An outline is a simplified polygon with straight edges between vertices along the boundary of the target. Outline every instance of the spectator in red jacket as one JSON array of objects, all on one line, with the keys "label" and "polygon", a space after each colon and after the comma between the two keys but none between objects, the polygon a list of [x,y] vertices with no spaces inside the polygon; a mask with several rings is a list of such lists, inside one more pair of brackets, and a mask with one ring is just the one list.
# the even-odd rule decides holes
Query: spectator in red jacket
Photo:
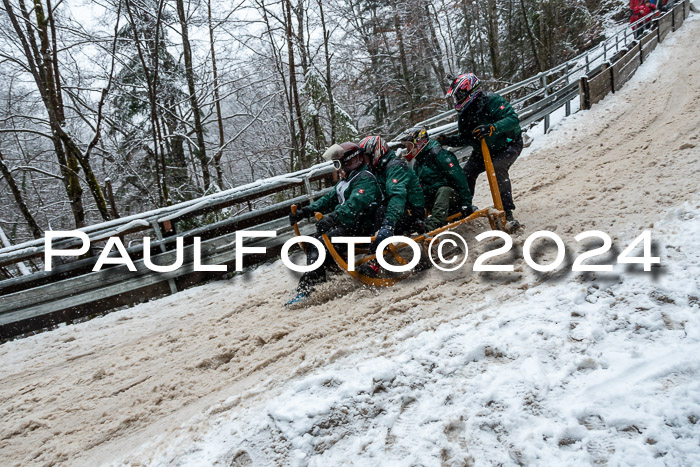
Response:
[{"label": "spectator in red jacket", "polygon": [[[631,0],[630,5],[632,8],[632,15],[630,19],[631,23],[634,23],[639,20],[655,11],[656,11],[656,5],[651,3],[650,0],[638,1],[640,0]],[[635,38],[640,38],[645,29],[649,29],[651,26],[651,16],[645,20],[645,24],[641,24],[633,27],[635,31]],[[634,3],[637,5],[633,7]]]}]

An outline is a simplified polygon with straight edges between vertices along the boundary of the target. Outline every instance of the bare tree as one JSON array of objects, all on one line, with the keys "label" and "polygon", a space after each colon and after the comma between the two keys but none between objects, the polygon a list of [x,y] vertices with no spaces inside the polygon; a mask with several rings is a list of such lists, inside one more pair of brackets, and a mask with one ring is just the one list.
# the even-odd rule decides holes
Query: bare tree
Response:
[{"label": "bare tree", "polygon": [[43,233],[41,229],[38,225],[25,202],[22,194],[5,162],[2,152],[0,152],[0,172],[8,184],[11,190],[17,204],[34,238],[41,238]]},{"label": "bare tree", "polygon": [[193,69],[192,54],[187,24],[188,19],[185,13],[184,4],[184,0],[176,0],[178,14],[181,28],[183,48],[185,64],[185,72],[189,94],[189,98],[193,116],[194,128],[197,140],[197,146],[194,153],[200,162],[203,176],[204,190],[208,191],[211,183],[211,179],[206,151],[203,126],[201,120],[200,108],[198,103]]}]

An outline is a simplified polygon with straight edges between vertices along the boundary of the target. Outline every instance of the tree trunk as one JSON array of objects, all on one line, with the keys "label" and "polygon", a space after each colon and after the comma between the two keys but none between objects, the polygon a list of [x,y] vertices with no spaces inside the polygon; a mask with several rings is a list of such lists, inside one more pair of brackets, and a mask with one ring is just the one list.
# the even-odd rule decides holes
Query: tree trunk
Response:
[{"label": "tree trunk", "polygon": [[21,192],[19,188],[16,184],[9,169],[5,163],[2,153],[0,151],[0,173],[2,173],[3,177],[7,182],[14,197],[27,224],[29,232],[30,232],[36,240],[42,238],[43,233],[34,218],[25,202]]},{"label": "tree trunk", "polygon": [[327,30],[322,0],[317,0],[320,16],[322,28],[324,45],[324,53],[326,69],[325,76],[325,82],[329,103],[329,109],[331,133],[331,144],[336,144],[336,112],[332,88],[331,73],[331,55],[329,51],[330,32]]},{"label": "tree trunk", "polygon": [[[447,92],[450,83],[446,83],[446,74],[443,62],[443,55],[433,22],[433,17],[430,10],[430,3],[425,3],[425,16],[428,21],[430,37],[430,46],[429,50],[431,50],[434,57],[434,66],[437,77],[439,88],[443,93]],[[434,17],[437,21],[437,12]]]},{"label": "tree trunk", "polygon": [[[294,111],[294,105],[287,84],[281,53],[278,53],[274,37],[272,33],[272,29],[264,0],[259,0],[258,5],[264,21],[267,35],[270,43],[270,49],[275,61],[275,66],[280,77],[278,83],[282,83],[283,90],[289,113],[288,118],[285,114],[285,120],[288,124],[292,149],[289,153],[289,171],[292,172],[295,170],[295,149],[297,146],[297,139],[296,128],[293,117]],[[283,115],[286,110],[282,107]],[[252,172],[250,177],[254,179]],[[251,165],[251,171],[254,169]]]},{"label": "tree trunk", "polygon": [[291,96],[299,129],[299,145],[297,148],[297,156],[303,168],[306,164],[306,135],[305,130],[299,97],[298,88],[296,77],[296,67],[293,43],[294,39],[294,35],[292,27],[291,0],[284,0],[285,8],[285,19],[287,46],[288,50],[289,70],[289,77]]},{"label": "tree trunk", "polygon": [[413,85],[410,78],[406,54],[405,49],[401,23],[397,6],[396,0],[392,0],[393,21],[398,44],[401,69],[403,77],[404,85],[408,100],[409,110],[409,117],[412,122],[414,119],[415,109],[415,105],[413,97]]},{"label": "tree trunk", "polygon": [[209,190],[211,183],[210,172],[209,170],[204,137],[204,132],[201,120],[200,110],[196,95],[191,48],[188,34],[187,19],[185,12],[183,0],[177,0],[177,9],[181,27],[185,66],[185,71],[191,107],[193,113],[194,127],[197,139],[198,148],[196,149],[195,154],[201,163],[202,169],[204,188],[205,192]]},{"label": "tree trunk", "polygon": [[224,189],[222,168],[221,167],[221,159],[223,155],[223,148],[225,140],[219,91],[218,74],[214,43],[214,34],[211,11],[211,0],[207,0],[209,33],[210,39],[210,49],[212,60],[212,65],[215,107],[217,119],[219,142],[219,147],[213,158],[217,176],[217,181],[220,189]]},{"label": "tree trunk", "polygon": [[[156,28],[154,49],[152,53],[152,59],[155,63],[153,77],[151,77],[150,67],[148,65],[138,32],[138,26],[134,19],[132,10],[130,4],[131,0],[125,0],[125,4],[128,16],[133,30],[134,40],[141,65],[143,69],[145,77],[150,110],[151,128],[151,133],[153,144],[153,149],[152,149],[156,172],[156,178],[159,191],[160,205],[169,204],[169,194],[166,179],[166,166],[165,159],[161,145],[162,141],[162,134],[158,115],[156,95],[157,91],[158,63],[159,38],[160,30],[159,28],[163,2],[160,1]],[[160,176],[158,176],[160,167]]]},{"label": "tree trunk", "polygon": [[501,72],[499,60],[500,56],[498,30],[498,17],[497,0],[488,0],[486,12],[487,30],[487,36],[489,44],[489,52],[493,77],[497,79],[501,77]]},{"label": "tree trunk", "polygon": [[472,40],[473,31],[472,30],[472,18],[470,8],[466,0],[462,0],[464,1],[459,5],[461,6],[465,22],[465,26],[468,46],[469,50],[470,63],[471,72],[477,72],[477,66],[476,59],[474,51],[474,46]]},{"label": "tree trunk", "polygon": [[538,72],[542,72],[544,69],[537,52],[537,46],[536,48],[535,38],[528,21],[526,8],[525,7],[524,0],[519,0],[526,30],[527,34],[532,50],[535,62]]},{"label": "tree trunk", "polygon": [[[53,97],[49,100],[49,105],[53,107],[53,112],[54,118],[51,119],[55,134],[61,139],[69,159],[69,164],[75,165],[76,159],[83,170],[88,186],[103,220],[107,220],[111,218],[104,195],[93,171],[87,153],[84,155],[73,139],[63,129],[66,122],[61,87],[60,72],[59,72],[54,18],[50,0],[47,0],[48,19],[45,15],[41,1],[35,0],[34,6],[41,46],[42,62],[42,68],[45,68],[46,83],[48,94]],[[99,137],[99,129],[96,129],[96,137]]]},{"label": "tree trunk", "polygon": [[[18,1],[26,30],[23,29],[9,0],[3,0],[6,12],[18,37],[27,61],[27,66],[35,81],[48,115],[54,147],[64,180],[64,185],[71,205],[76,227],[82,227],[85,223],[85,214],[82,202],[82,190],[78,176],[79,164],[83,169],[87,182],[100,213],[105,220],[111,218],[105,200],[88,159],[89,152],[83,154],[73,139],[64,131],[65,119],[63,107],[56,41],[56,30],[53,18],[53,11],[48,1],[49,11],[47,18],[41,0],[35,0],[32,10],[36,19],[36,28],[31,27],[32,21],[24,0]],[[99,137],[99,126],[94,139]]]}]

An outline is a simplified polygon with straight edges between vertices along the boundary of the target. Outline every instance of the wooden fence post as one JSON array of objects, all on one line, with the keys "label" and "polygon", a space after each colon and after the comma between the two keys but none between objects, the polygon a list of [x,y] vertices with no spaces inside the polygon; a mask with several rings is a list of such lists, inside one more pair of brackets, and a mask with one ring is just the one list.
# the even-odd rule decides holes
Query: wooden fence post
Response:
[{"label": "wooden fence post", "polygon": [[640,64],[642,64],[644,60],[643,59],[643,53],[642,40],[639,40],[637,45],[638,45],[639,52],[640,58]]},{"label": "wooden fence post", "polygon": [[611,91],[613,94],[615,93],[614,88],[614,79],[613,75],[612,70],[610,70],[611,66],[610,62],[604,62],[601,67],[602,70],[601,73],[606,73],[606,71],[609,75]]},{"label": "wooden fence post", "polygon": [[[544,96],[545,98],[549,96],[547,82],[546,73],[541,74],[541,83],[543,87],[544,91]],[[550,116],[548,113],[544,118],[544,134],[546,134],[547,133],[550,126]]]},{"label": "wooden fence post", "polygon": [[588,76],[583,76],[579,78],[579,89],[580,105],[581,109],[588,110],[591,108],[590,101],[590,97],[588,85]]},{"label": "wooden fence post", "polygon": [[676,20],[675,6],[669,10],[671,15],[671,19],[672,27],[671,29],[674,33],[677,29]]}]

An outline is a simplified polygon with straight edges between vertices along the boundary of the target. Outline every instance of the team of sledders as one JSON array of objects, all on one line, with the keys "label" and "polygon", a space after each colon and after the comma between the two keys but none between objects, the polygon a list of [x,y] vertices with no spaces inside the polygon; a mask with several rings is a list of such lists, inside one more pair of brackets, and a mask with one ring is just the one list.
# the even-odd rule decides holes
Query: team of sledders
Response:
[{"label": "team of sledders", "polygon": [[[319,212],[324,215],[316,224],[316,239],[326,234],[331,238],[341,236],[376,236],[369,249],[373,254],[380,242],[394,235],[406,235],[431,231],[446,224],[448,216],[458,213],[468,216],[478,209],[471,204],[477,178],[485,170],[480,141],[484,138],[490,151],[509,228],[514,229],[520,225],[513,217],[514,206],[508,170],[523,150],[523,138],[517,114],[506,100],[496,93],[482,91],[478,78],[473,73],[465,73],[454,79],[445,97],[451,98],[459,115],[457,135],[431,138],[425,128],[413,128],[399,137],[406,149],[404,157],[399,157],[380,136],[367,136],[358,143],[348,142],[331,146],[322,157],[332,160],[339,174],[339,180],[334,189],[289,217],[292,224]],[[296,290],[296,295],[287,305],[298,303],[309,297],[316,286],[326,280],[326,269],[333,261],[330,255],[326,255],[326,260],[321,267],[303,274]],[[456,156],[442,146],[472,146],[473,152],[462,168]],[[361,265],[358,271],[371,277],[379,274],[378,263],[371,261]],[[307,264],[316,263],[320,252],[311,245],[307,245]],[[345,254],[339,244],[338,253]]]}]

